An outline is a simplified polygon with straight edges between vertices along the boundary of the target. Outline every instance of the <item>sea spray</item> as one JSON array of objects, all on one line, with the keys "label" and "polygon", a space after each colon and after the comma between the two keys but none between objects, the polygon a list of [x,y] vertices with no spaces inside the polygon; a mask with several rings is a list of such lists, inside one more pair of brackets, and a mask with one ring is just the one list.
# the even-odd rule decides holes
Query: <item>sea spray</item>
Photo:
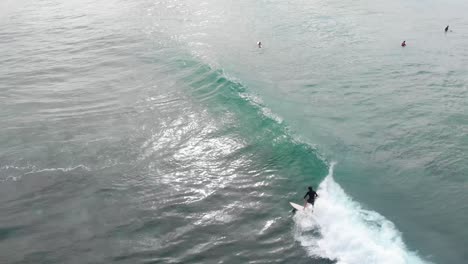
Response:
[{"label": "sea spray", "polygon": [[329,173],[319,186],[318,191],[319,197],[313,211],[298,212],[294,217],[295,225],[294,235],[310,256],[332,259],[341,264],[353,264],[357,263],[364,264],[386,264],[427,263],[420,258],[414,252],[408,251],[399,232],[393,223],[378,213],[370,210],[363,209],[360,204],[350,198],[333,178],[333,170],[336,163],[332,163],[329,169]]}]

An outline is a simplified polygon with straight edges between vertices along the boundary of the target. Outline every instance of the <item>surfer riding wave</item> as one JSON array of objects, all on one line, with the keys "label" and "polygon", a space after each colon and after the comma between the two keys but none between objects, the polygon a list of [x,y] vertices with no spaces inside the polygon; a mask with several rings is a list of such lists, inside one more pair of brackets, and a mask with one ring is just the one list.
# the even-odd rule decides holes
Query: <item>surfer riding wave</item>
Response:
[{"label": "surfer riding wave", "polygon": [[[307,203],[310,203],[313,207],[314,205],[315,200],[318,196],[318,195],[313,189],[310,185],[308,188],[309,191],[305,194],[304,199],[305,201],[304,206],[304,210],[307,206]],[[308,196],[308,199],[305,198]]]}]

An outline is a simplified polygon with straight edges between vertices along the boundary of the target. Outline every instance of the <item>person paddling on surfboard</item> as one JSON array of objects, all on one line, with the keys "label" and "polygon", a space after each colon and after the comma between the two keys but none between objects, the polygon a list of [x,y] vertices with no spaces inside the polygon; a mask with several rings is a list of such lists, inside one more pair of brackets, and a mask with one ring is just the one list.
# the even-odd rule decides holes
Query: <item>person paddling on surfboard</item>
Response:
[{"label": "person paddling on surfboard", "polygon": [[[308,202],[309,203],[313,206],[314,206],[315,199],[319,196],[318,195],[313,189],[310,185],[308,188],[309,191],[305,194],[304,199],[305,200],[304,209],[306,208]],[[306,200],[307,195],[309,198]]]}]

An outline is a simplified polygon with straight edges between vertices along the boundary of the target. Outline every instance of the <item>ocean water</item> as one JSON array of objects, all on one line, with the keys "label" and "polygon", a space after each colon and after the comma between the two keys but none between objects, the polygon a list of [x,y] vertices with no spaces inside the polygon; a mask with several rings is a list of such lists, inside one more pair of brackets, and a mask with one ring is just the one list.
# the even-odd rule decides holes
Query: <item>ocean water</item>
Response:
[{"label": "ocean water", "polygon": [[[0,263],[323,263],[358,264],[468,263],[468,69],[468,2],[461,0],[392,1],[284,0],[234,1],[156,0],[67,0],[3,0],[0,9]],[[314,211],[292,213],[288,201],[300,203],[308,185],[316,187],[319,195]],[[256,41],[262,41],[264,48],[257,48]],[[447,23],[451,31],[443,33]],[[408,47],[399,47],[404,39]]]}]

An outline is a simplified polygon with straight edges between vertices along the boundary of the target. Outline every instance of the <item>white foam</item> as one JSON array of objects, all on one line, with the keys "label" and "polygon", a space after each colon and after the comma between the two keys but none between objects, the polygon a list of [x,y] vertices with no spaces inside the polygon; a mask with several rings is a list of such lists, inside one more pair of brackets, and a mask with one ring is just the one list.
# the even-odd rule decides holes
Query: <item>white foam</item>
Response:
[{"label": "white foam", "polygon": [[253,106],[258,107],[261,111],[263,116],[274,120],[279,124],[283,123],[283,119],[278,115],[272,112],[269,108],[265,106],[262,100],[259,96],[257,96],[244,92],[239,94],[240,97],[250,102]]},{"label": "white foam", "polygon": [[320,185],[317,191],[319,195],[314,211],[299,212],[294,216],[295,225],[294,236],[306,250],[310,256],[320,257],[335,260],[340,264],[407,264],[428,263],[420,258],[416,253],[408,250],[403,241],[400,233],[395,227],[393,223],[376,212],[363,209],[357,202],[353,201],[333,179],[333,171],[334,163],[329,168],[329,173]]},{"label": "white foam", "polygon": [[276,218],[275,218],[271,220],[266,221],[265,225],[264,226],[259,233],[262,234],[269,228],[279,219],[281,218],[278,217]]},{"label": "white foam", "polygon": [[90,171],[90,168],[84,165],[81,164],[74,167],[60,168],[48,168],[37,170],[36,170],[29,172],[25,173],[24,175],[35,173],[45,172],[49,172],[58,171],[67,172],[79,169],[81,169],[86,171]]}]

